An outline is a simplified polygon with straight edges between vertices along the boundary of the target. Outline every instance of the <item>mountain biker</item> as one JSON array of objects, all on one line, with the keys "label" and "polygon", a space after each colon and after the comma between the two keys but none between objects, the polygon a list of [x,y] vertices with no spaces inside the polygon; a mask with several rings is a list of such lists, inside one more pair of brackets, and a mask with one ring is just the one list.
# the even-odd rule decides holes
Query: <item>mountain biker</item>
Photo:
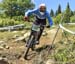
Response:
[{"label": "mountain biker", "polygon": [[[40,4],[38,9],[30,11],[27,11],[25,14],[24,19],[28,21],[29,19],[30,14],[31,15],[35,15],[35,22],[34,20],[33,24],[38,25],[42,24],[40,25],[42,25],[40,29],[40,34],[39,34],[37,39],[36,44],[39,44],[39,41],[43,31],[46,24],[46,17],[48,20],[49,26],[50,28],[53,24],[53,22],[51,18],[49,13],[46,8],[46,6],[43,2],[43,4]],[[32,31],[31,29],[31,33],[32,35]]]}]

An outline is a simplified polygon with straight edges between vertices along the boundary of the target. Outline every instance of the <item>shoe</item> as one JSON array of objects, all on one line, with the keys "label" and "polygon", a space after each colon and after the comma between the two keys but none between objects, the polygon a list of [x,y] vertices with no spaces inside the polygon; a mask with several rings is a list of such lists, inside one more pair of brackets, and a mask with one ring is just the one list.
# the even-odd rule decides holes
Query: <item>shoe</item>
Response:
[{"label": "shoe", "polygon": [[26,43],[26,47],[29,47],[29,45],[30,44]]},{"label": "shoe", "polygon": [[26,46],[27,47],[28,47],[27,43]]},{"label": "shoe", "polygon": [[37,41],[34,43],[38,45],[39,43],[39,41]]}]

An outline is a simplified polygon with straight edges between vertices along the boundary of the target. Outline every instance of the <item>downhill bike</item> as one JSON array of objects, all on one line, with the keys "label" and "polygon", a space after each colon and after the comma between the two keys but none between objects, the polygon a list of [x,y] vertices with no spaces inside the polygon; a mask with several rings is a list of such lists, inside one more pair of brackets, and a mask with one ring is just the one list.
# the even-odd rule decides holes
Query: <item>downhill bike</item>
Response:
[{"label": "downhill bike", "polygon": [[31,30],[32,30],[32,34],[31,32],[29,39],[27,41],[27,47],[24,57],[24,59],[27,59],[28,53],[30,49],[33,51],[35,50],[35,47],[36,43],[35,43],[38,37],[38,36],[40,33],[41,26],[45,26],[43,25],[37,25],[33,24]]}]

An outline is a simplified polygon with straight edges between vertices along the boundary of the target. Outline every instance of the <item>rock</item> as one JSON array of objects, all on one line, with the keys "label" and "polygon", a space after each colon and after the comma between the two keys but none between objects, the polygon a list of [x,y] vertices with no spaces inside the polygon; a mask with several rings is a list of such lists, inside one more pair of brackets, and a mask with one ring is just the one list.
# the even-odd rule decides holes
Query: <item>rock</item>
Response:
[{"label": "rock", "polygon": [[20,37],[16,39],[14,40],[16,41],[20,41],[24,39],[24,37]]},{"label": "rock", "polygon": [[4,58],[0,57],[0,61],[1,60]]},{"label": "rock", "polygon": [[28,32],[24,34],[24,37],[27,38],[30,34],[30,32]]},{"label": "rock", "polygon": [[23,34],[26,32],[24,31],[20,32]]},{"label": "rock", "polygon": [[4,42],[5,41],[0,41],[0,45],[2,45]]},{"label": "rock", "polygon": [[30,34],[30,32],[28,32],[24,34],[25,35],[20,37],[16,39],[14,40],[16,41],[21,41],[27,38]]},{"label": "rock", "polygon": [[19,37],[19,35],[15,35],[11,38],[14,39],[15,39]]},{"label": "rock", "polygon": [[4,48],[8,49],[11,47],[7,46]]},{"label": "rock", "polygon": [[33,59],[33,64],[45,64],[46,63],[47,55],[47,51],[45,50],[43,50],[39,52],[38,53],[34,60]]},{"label": "rock", "polygon": [[5,57],[6,58],[0,57],[0,64],[9,64],[8,61],[9,60]]},{"label": "rock", "polygon": [[11,33],[17,33],[19,31],[14,31]]},{"label": "rock", "polygon": [[4,41],[0,41],[0,50],[9,49],[9,45],[8,47],[7,45]]},{"label": "rock", "polygon": [[21,61],[25,61],[25,59],[21,57],[20,59]]},{"label": "rock", "polygon": [[0,46],[0,50],[4,50],[4,47]]},{"label": "rock", "polygon": [[6,46],[6,44],[5,44],[2,45],[4,49]]},{"label": "rock", "polygon": [[21,54],[15,54],[15,56],[18,60],[19,59],[21,58]]},{"label": "rock", "polygon": [[56,64],[54,63],[55,61],[51,59],[50,59],[48,60],[47,60],[46,64]]},{"label": "rock", "polygon": [[9,45],[8,47],[6,43],[5,43],[1,45],[3,46],[1,47],[8,49],[9,49]]},{"label": "rock", "polygon": [[9,64],[8,61],[2,60],[0,60],[0,64]]},{"label": "rock", "polygon": [[43,32],[42,36],[43,34],[43,36],[47,36],[47,32]]}]

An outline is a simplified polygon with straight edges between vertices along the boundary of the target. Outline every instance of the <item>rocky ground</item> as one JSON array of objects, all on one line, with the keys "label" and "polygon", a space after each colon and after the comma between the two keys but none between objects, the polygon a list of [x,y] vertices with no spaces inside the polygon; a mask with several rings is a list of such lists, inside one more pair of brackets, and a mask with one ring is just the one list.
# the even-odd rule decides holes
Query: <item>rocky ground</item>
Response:
[{"label": "rocky ground", "polygon": [[[25,42],[23,40],[19,40],[15,41],[18,37],[22,37],[23,36],[25,32],[27,33],[27,31],[22,31],[18,32],[19,31],[9,32],[0,32],[0,64],[45,64],[43,63],[42,62],[41,57],[42,57],[45,55],[41,53],[44,53],[44,51],[46,49],[46,45],[50,45],[56,32],[56,29],[52,29],[52,30],[47,29],[46,32],[48,33],[44,34],[43,35],[40,40],[40,45],[38,45],[36,46],[37,50],[32,52],[31,50],[30,53],[30,57],[29,55],[30,60],[26,60],[22,57],[24,57],[25,49],[26,51]],[[59,37],[56,38],[55,42],[59,41],[61,38],[61,33],[58,34]],[[4,62],[8,61],[7,62],[9,63],[2,63]],[[39,57],[39,60],[35,59]],[[38,61],[40,62],[42,63],[38,63]],[[46,53],[48,50],[45,51]],[[47,53],[44,54],[47,55]],[[46,64],[46,62],[44,63]],[[44,59],[43,60],[44,62]]]}]

